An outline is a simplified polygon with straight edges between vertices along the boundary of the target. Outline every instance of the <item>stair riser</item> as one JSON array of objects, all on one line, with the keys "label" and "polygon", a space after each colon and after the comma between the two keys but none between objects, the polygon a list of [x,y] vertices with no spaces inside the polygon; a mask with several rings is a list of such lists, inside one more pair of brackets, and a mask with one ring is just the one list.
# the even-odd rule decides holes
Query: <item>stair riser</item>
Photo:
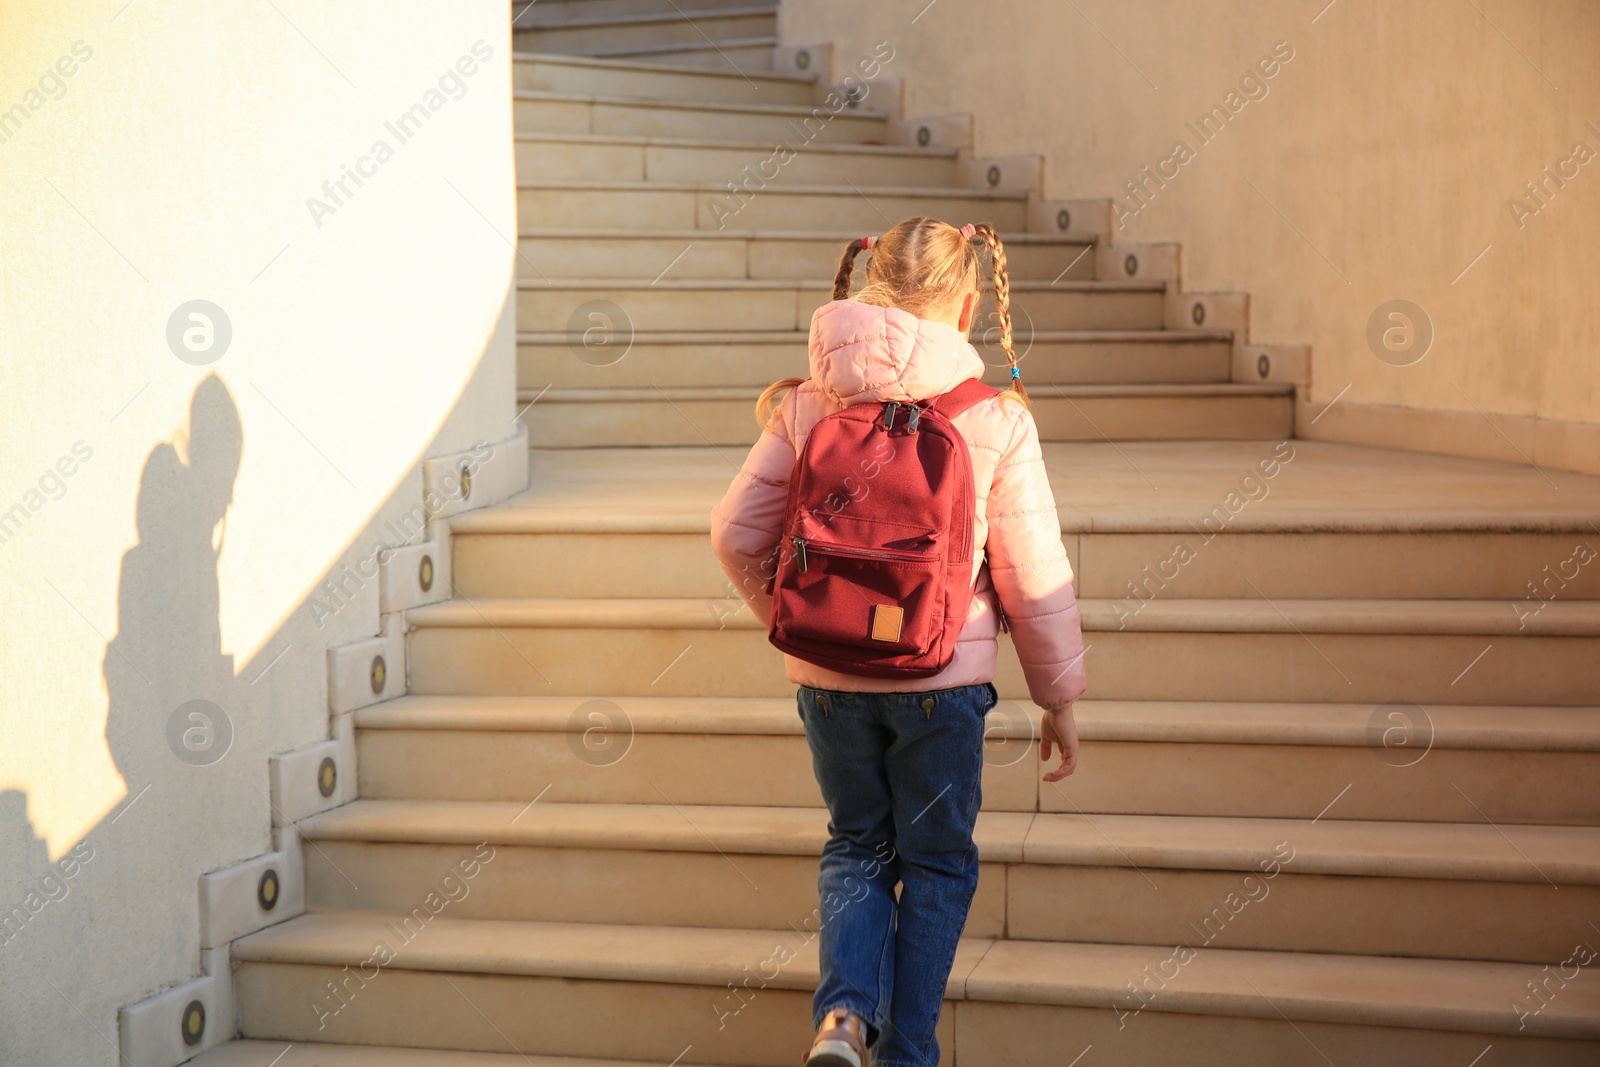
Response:
[{"label": "stair riser", "polygon": [[1376,705],[1370,747],[1269,744],[1203,744],[1179,742],[1084,741],[1081,767],[1066,781],[1040,786],[1040,810],[1065,813],[1088,812],[1350,820],[1563,825],[1600,824],[1600,799],[1591,786],[1600,774],[1600,753],[1433,748],[1426,723],[1419,715],[1411,749],[1384,746],[1385,713]]},{"label": "stair riser", "polygon": [[[543,235],[519,240],[519,277],[528,280],[544,278],[653,278],[665,269],[669,278],[763,279],[812,280],[828,277],[836,271],[846,243],[838,239],[722,239],[686,240],[680,236],[614,238],[582,236],[566,237]],[[1011,278],[1020,281],[1091,281],[1093,272],[1089,258],[1078,259],[1079,245],[1037,247],[1019,244],[1009,257]],[[871,253],[856,258],[854,282],[861,285]],[[1027,347],[1025,337],[1019,351]]]},{"label": "stair riser", "polygon": [[[798,989],[758,988],[758,977],[735,993],[723,986],[408,971],[388,967],[360,986],[352,966],[242,962],[234,973],[241,1036],[248,1038],[617,1058],[669,1063],[689,1049],[699,1063],[749,1067],[788,1067],[811,1039],[811,994]],[[1095,1048],[1100,1063],[1128,1067],[1181,1061],[1187,1067],[1274,1067],[1325,1062],[1400,1067],[1426,1063],[1468,1064],[1491,1043],[1503,1062],[1556,1067],[1591,1067],[1596,1043],[1396,1027],[1285,1020],[1264,1001],[1256,1018],[1163,1011],[1158,991],[1152,1006],[1136,1015],[1133,995],[1098,1008],[977,1001],[945,1002],[938,1033],[944,1062],[979,1067],[1059,1062],[1063,1049]],[[343,980],[354,992],[338,1014],[320,1018],[313,1006],[329,996],[327,983]],[[1172,953],[1164,948],[1151,952],[1152,969]],[[766,961],[751,960],[752,974]],[[1307,1058],[1308,1043],[1320,1058]]]},{"label": "stair riser", "polygon": [[[883,118],[854,116],[847,111],[834,115],[820,105],[811,113],[784,115],[724,110],[713,106],[699,107],[686,103],[667,106],[578,100],[515,99],[514,103],[515,132],[578,133],[665,137],[730,141],[752,141],[803,146],[812,143],[883,143],[886,139],[886,124]],[[754,165],[761,163],[770,153],[753,154],[744,161]],[[741,178],[738,167],[723,177],[730,181]]]},{"label": "stair riser", "polygon": [[[529,228],[564,226],[651,229],[758,229],[835,231],[843,227],[876,234],[887,228],[884,219],[902,220],[922,213],[959,222],[974,216],[1004,228],[1020,228],[1025,208],[1019,201],[946,197],[930,193],[926,198],[884,193],[870,200],[858,195],[804,191],[777,184],[749,193],[663,189],[519,188],[519,226]],[[1159,314],[1146,328],[1161,328],[1162,320]]]},{"label": "stair riser", "polygon": [[[536,796],[549,803],[604,803],[821,807],[822,803],[804,736],[617,734],[613,748],[586,745],[582,722],[572,734],[527,732],[361,730],[357,736],[362,798],[529,801]],[[983,810],[1022,812],[1036,811],[1039,803],[1032,747],[1028,742],[993,736],[986,741],[983,784]]]},{"label": "stair riser", "polygon": [[[526,58],[517,60],[513,69],[514,89],[680,101],[697,101],[761,105],[811,105],[817,102],[818,89],[813,82],[771,78],[748,80],[709,72],[702,74],[665,70],[636,70]],[[534,11],[545,6],[545,0],[541,0]]]},{"label": "stair riser", "polygon": [[1600,907],[1600,887],[1562,885],[1558,893],[1549,882],[1502,882],[1292,873],[1292,864],[1268,879],[1251,872],[1025,864],[1005,868],[1007,936],[1017,939],[1163,945],[1425,957],[1539,963],[1562,959],[1571,952],[1573,936]]},{"label": "stair riser", "polygon": [[[635,341],[623,360],[603,366],[579,344],[529,342],[519,343],[519,385],[523,388],[598,388],[764,386],[785,377],[807,374],[807,354],[804,338],[798,341],[691,345]],[[1155,342],[1035,342],[1022,359],[1025,381],[1052,384],[1222,383],[1228,381],[1230,352],[1226,342],[1165,343]],[[978,345],[988,365],[984,379],[999,388],[1009,385],[1009,373],[999,346]]]},{"label": "stair riser", "polygon": [[[1515,598],[1517,576],[1537,571],[1552,549],[1565,544],[1558,534],[1317,534],[1225,533],[1208,542],[1192,535],[1187,542],[1199,546],[1187,563],[1159,587],[1154,580],[1182,534],[1063,534],[1080,597],[1116,598],[1129,619],[1137,619],[1145,605],[1165,600],[1199,598],[1383,598],[1400,587],[1421,597],[1449,599],[1506,599],[1508,611],[1534,611],[1540,601]],[[583,533],[457,534],[453,543],[454,584],[461,594],[472,598],[717,597],[733,595],[704,534]],[[1570,599],[1593,598],[1600,590],[1573,582]],[[1426,551],[1412,552],[1411,540],[1426,542]]]},{"label": "stair riser", "polygon": [[553,533],[549,534],[456,534],[452,541],[453,580],[457,594],[470,599],[500,597],[718,597],[734,595],[712,552],[708,534],[659,534]]},{"label": "stair riser", "polygon": [[773,69],[773,43],[760,43],[734,46],[726,44],[715,47],[680,49],[658,53],[648,49],[614,54],[612,58],[625,58],[635,62],[654,63],[674,67],[692,67],[726,71],[749,72]]},{"label": "stair riser", "polygon": [[[1283,439],[1293,434],[1293,404],[1290,396],[1218,397],[1093,397],[1059,398],[1035,396],[1032,408],[1041,441],[1166,440],[1250,440]],[[743,447],[753,444],[760,434],[749,400],[666,400],[570,402],[553,397],[528,410],[522,419],[529,427],[529,444],[534,447],[659,446],[696,446],[708,444]]]},{"label": "stair riser", "polygon": [[570,22],[641,15],[671,15],[681,10],[700,11],[729,7],[754,7],[759,5],[751,0],[693,0],[690,6],[670,0],[539,0],[536,4],[528,5],[527,0],[511,0],[511,13],[516,28],[534,28],[551,25],[562,25]]},{"label": "stair riser", "polygon": [[[1600,802],[1591,786],[1600,770],[1600,754],[1419,748],[1420,758],[1394,748],[1288,744],[1214,744],[1085,740],[1078,771],[1063,783],[1040,785],[1035,747],[1029,742],[992,737],[987,744],[983,791],[984,810],[1356,820],[1595,826],[1600,820]],[[615,749],[587,751],[580,733],[383,730],[359,730],[357,740],[363,798],[525,802],[536,795],[551,803],[663,803],[663,794],[680,804],[820,807],[806,742],[802,736],[619,734]],[[1032,705],[1007,701],[1003,717],[1014,723],[1035,718]]]},{"label": "stair riser", "polygon": [[[748,175],[770,175],[770,185],[837,185],[844,177],[862,187],[883,185],[951,188],[957,184],[954,161],[947,158],[830,151],[827,144],[813,144],[782,165],[766,162],[773,148],[646,145],[626,142],[537,141],[516,141],[517,175],[521,181],[583,180],[594,181],[651,181],[681,183],[743,183]],[[843,245],[827,241],[836,258]],[[1083,257],[1092,275],[1092,256]]]},{"label": "stair riser", "polygon": [[[518,276],[525,280],[552,278],[653,278],[665,270],[670,278],[765,279],[815,280],[833,275],[846,245],[842,239],[701,239],[672,236],[651,237],[647,233],[638,237],[556,236],[544,234],[519,240]],[[1087,257],[1076,259],[1081,246],[1068,245],[1040,247],[1019,244],[1010,262],[1011,277],[1017,281],[1092,280],[1092,262]],[[858,256],[854,264],[857,287],[863,280],[870,254]],[[980,323],[985,329],[997,323]]]},{"label": "stair riser", "polygon": [[[1592,1043],[1385,1026],[1285,1020],[1272,1009],[1273,989],[1263,990],[1259,1019],[1163,1010],[1160,992],[1147,1010],[1132,1014],[1138,1003],[1131,993],[1114,1007],[1078,1007],[966,1001],[953,1005],[956,1030],[955,1061],[963,1067],[1016,1067],[1020,1064],[1065,1063],[1088,1047],[1096,1067],[1149,1067],[1154,1064],[1181,1064],[1185,1067],[1325,1067],[1330,1064],[1370,1067],[1416,1067],[1421,1064],[1486,1067],[1491,1056],[1501,1063],[1547,1067],[1577,1067],[1593,1063],[1597,1046]],[[1151,953],[1152,971],[1173,952],[1168,947]],[[1168,990],[1183,988],[1180,976],[1167,983]],[[1128,981],[1144,980],[1141,972],[1128,975]],[[1474,1063],[1492,1044],[1494,1052]]]},{"label": "stair riser", "polygon": [[[394,962],[360,986],[356,959],[344,966],[244,962],[234,972],[242,1037],[298,1042],[304,1041],[624,1059],[670,1064],[689,1048],[696,1063],[739,1067],[790,1067],[812,1038],[810,991],[760,986],[759,968],[778,957],[751,958],[749,985],[736,994],[726,986],[403,970],[407,952],[396,937]],[[319,1016],[314,1005],[338,1006],[326,983],[347,980],[353,991],[338,1014]],[[946,1049],[954,1047],[953,1014],[947,1002],[939,1038]],[[776,982],[791,981],[781,971]]]},{"label": "stair riser", "polygon": [[[493,874],[474,880],[466,896],[451,904],[452,919],[471,919],[634,924],[724,928],[788,930],[813,916],[819,906],[817,856],[781,856],[738,853],[653,851],[496,845]],[[310,911],[373,909],[403,914],[434,889],[464,851],[461,845],[319,841],[307,853],[307,900]],[[1004,936],[1006,869],[1000,864],[981,864],[979,886],[963,936],[996,938]]]},{"label": "stair riser", "polygon": [[[580,342],[588,321],[580,312],[582,306],[593,301],[608,301],[623,310],[622,318],[613,313],[612,338],[624,345],[635,331],[708,330],[807,331],[815,309],[832,298],[828,291],[814,287],[755,289],[732,292],[709,285],[703,288],[631,287],[606,288],[598,285],[592,288],[522,288],[517,293],[518,325],[525,330],[575,330],[574,339]],[[1016,294],[1014,305],[1019,321],[1025,314],[1038,329],[1153,329],[1159,326],[1161,294],[1138,291],[1035,290]]]},{"label": "stair riser", "polygon": [[515,34],[517,51],[571,53],[595,49],[611,50],[619,48],[722,40],[776,35],[776,14],[766,13],[739,15],[707,15],[694,18],[594,26],[572,25],[524,29],[519,27]]},{"label": "stair riser", "polygon": [[[1084,635],[1092,647],[1085,661],[1093,695],[1099,699],[1330,702],[1587,705],[1594,700],[1594,664],[1600,660],[1600,638],[1376,634],[1214,633],[1158,633],[1100,630]],[[409,668],[412,693],[479,695],[551,695],[595,692],[598,685],[611,695],[710,696],[785,696],[793,691],[764,632],[749,629],[537,628],[505,625],[490,629],[421,627],[409,636]],[[995,683],[1004,699],[1026,699],[1026,688],[1009,641],[1003,641]],[[722,605],[708,600],[705,618],[715,627]]]},{"label": "stair riser", "polygon": [[777,342],[684,344],[635,341],[622,359],[604,366],[605,357],[590,354],[580,342],[525,342],[518,345],[518,385],[523,388],[624,388],[743,385],[760,388],[784,377],[807,374],[806,344],[803,335],[797,342],[786,339]]},{"label": "stair riser", "polygon": [[[1258,871],[1159,869],[1140,862],[1140,868],[985,862],[964,936],[1014,939],[1354,953],[1541,963],[1566,956],[1574,934],[1600,906],[1600,887],[1565,885],[1555,894],[1550,884],[1303,874],[1284,866],[1269,880]],[[496,845],[494,874],[473,883],[467,895],[451,904],[454,919],[612,923],[784,930],[817,908],[817,856],[775,856],[719,851],[690,852]],[[462,853],[463,845],[319,841],[306,854],[307,905],[313,911],[369,909],[404,913],[429,894]]]},{"label": "stair riser", "polygon": [[1558,576],[1531,593],[1528,582],[1545,580],[1545,567],[1569,558],[1578,534],[1414,532],[1402,533],[1222,533],[1232,519],[1221,501],[1212,513],[1187,517],[1187,531],[1164,534],[1080,534],[1080,596],[1118,599],[1129,616],[1136,617],[1146,603],[1169,598],[1243,597],[1330,598],[1505,599],[1508,616],[1534,619],[1546,602],[1600,598],[1600,568],[1585,569],[1562,587]]}]

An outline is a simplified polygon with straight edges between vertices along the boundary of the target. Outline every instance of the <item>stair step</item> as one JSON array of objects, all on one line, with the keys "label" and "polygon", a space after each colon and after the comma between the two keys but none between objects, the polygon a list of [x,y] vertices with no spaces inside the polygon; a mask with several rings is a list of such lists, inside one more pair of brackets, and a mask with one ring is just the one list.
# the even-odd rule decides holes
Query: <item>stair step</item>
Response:
[{"label": "stair step", "polygon": [[[958,175],[954,152],[871,144],[813,143],[796,149],[788,158],[768,160],[775,150],[771,142],[715,140],[690,137],[538,132],[516,135],[517,177],[523,183],[645,182],[710,184],[726,195],[728,182],[756,189],[764,185],[836,184],[842,174],[861,188],[917,186],[938,189],[957,187]],[[704,230],[691,232],[700,239],[710,239]],[[628,229],[613,234],[645,236]],[[790,236],[812,237],[803,231]]]},{"label": "stair step", "polygon": [[[513,27],[536,27],[551,24],[561,25],[571,22],[589,22],[601,19],[670,14],[684,7],[673,0],[538,0],[537,4],[525,0],[511,0],[510,8]],[[724,7],[745,8],[760,6],[750,0],[693,0],[694,9],[701,11]],[[770,6],[777,9],[774,1]]]},{"label": "stair step", "polygon": [[584,219],[585,223],[642,230],[803,229],[831,231],[844,227],[863,233],[880,233],[889,228],[884,219],[899,220],[923,214],[953,220],[989,222],[1003,231],[1024,227],[1028,205],[1024,196],[982,190],[876,187],[869,193],[860,187],[776,184],[753,194],[734,194],[713,184],[650,182],[551,182],[518,184],[519,227],[547,227],[556,222]]},{"label": "stair step", "polygon": [[[801,332],[699,331],[637,331],[609,351],[599,345],[585,346],[583,334],[527,331],[518,335],[519,385],[536,391],[543,388],[762,387],[787,376],[805,376],[807,369],[807,335]],[[1151,330],[1038,330],[1018,353],[1025,380],[1065,384],[1228,383],[1232,344],[1228,333]],[[976,337],[974,342],[988,366],[984,379],[1001,389],[1010,385],[1004,354],[995,338]]]},{"label": "stair step", "polygon": [[[984,812],[974,833],[982,861],[979,888],[966,929],[967,936],[1159,944],[1194,936],[1229,947],[1544,962],[1571,949],[1571,935],[1600,904],[1600,828],[1276,819]],[[312,911],[404,910],[473,846],[492,846],[496,867],[452,918],[780,929],[815,899],[816,864],[828,835],[825,809],[697,806],[669,802],[664,790],[655,805],[362,800],[304,822],[299,830],[315,846],[306,858],[308,906]],[[1232,917],[1275,894],[1282,900],[1267,918],[1231,926]],[[1503,917],[1486,932],[1473,919],[1491,909]],[[647,901],[629,887],[647,884],[657,888]]]},{"label": "stair step", "polygon": [[[1552,485],[1527,466],[1297,439],[1264,450],[1258,443],[1050,444],[1042,449],[1065,530],[1072,533],[1165,534],[1194,528],[1229,493],[1255,496],[1217,528],[1217,534],[1311,532],[1379,534],[1490,533],[1551,535],[1573,543],[1595,538],[1591,524],[1600,525],[1600,478],[1547,469]],[[648,531],[662,517],[691,512],[701,522],[726,489],[743,456],[709,448],[668,450],[620,449],[584,453],[531,451],[531,489],[506,507],[577,509],[611,517],[625,513]],[[1556,557],[1533,564],[1527,578],[1544,578],[1542,564],[1570,575],[1571,543]],[[505,509],[498,509],[456,519],[467,524]],[[1265,491],[1242,484],[1246,474],[1265,484]],[[1550,600],[1564,599],[1567,589],[1552,587]],[[1586,566],[1572,585],[1591,581]]]},{"label": "stair step", "polygon": [[[517,282],[517,320],[522,329],[566,329],[581,342],[587,330],[597,325],[605,330],[606,344],[624,345],[635,332],[724,330],[793,332],[808,329],[814,311],[832,298],[832,284],[821,280],[758,279],[728,280],[664,278],[655,282],[638,279],[562,279]],[[1155,330],[1161,328],[1165,283],[1063,281],[1056,283],[1017,281],[1010,286],[1015,350],[1026,351],[1034,330]],[[984,323],[985,310],[979,309],[979,324]]]},{"label": "stair step", "polygon": [[[1045,444],[1045,453],[1079,596],[1112,600],[1123,613],[1138,614],[1153,600],[1180,598],[1386,598],[1398,591],[1423,599],[1501,599],[1512,617],[1542,614],[1544,603],[1600,599],[1600,567],[1575,565],[1575,546],[1596,543],[1589,525],[1600,512],[1600,481],[1573,476],[1555,494],[1528,468],[1410,455],[1400,464],[1383,451],[1297,440],[1289,444]],[[728,585],[709,548],[710,513],[745,457],[739,448],[614,449],[531,452],[532,490],[501,505],[456,517],[454,582],[466,597],[721,597]],[[740,373],[739,352],[762,358],[756,335],[743,334],[713,363]],[[684,335],[685,344],[658,350],[692,365],[703,335]],[[769,363],[758,381],[805,371],[802,355],[792,364]],[[625,372],[647,349],[599,371]],[[1489,511],[1492,501],[1507,501],[1507,511]]]},{"label": "stair step", "polygon": [[583,54],[596,58],[615,58],[682,68],[690,67],[746,73],[773,68],[774,51],[781,41],[775,36],[759,36],[698,45],[694,43],[584,50]]},{"label": "stair step", "polygon": [[[1064,782],[1040,789],[1035,749],[1038,712],[1024,701],[1004,700],[988,719],[983,789],[985,811],[1035,811],[1457,822],[1582,825],[1600,823],[1600,798],[1591,787],[1600,752],[1600,708],[1546,707],[1113,701],[1080,700],[1076,715],[1085,754],[1078,772]],[[680,803],[709,805],[750,804],[807,807],[821,803],[793,698],[408,696],[357,713],[361,796],[379,799],[519,800],[541,795],[546,802],[660,803],[659,788]]]},{"label": "stair step", "polygon": [[[236,1039],[184,1062],[191,1067],[661,1067],[648,1061],[601,1060],[563,1056],[554,1057],[513,1052],[495,1053],[369,1045],[345,1045],[299,1042],[286,1046],[285,1042]],[[693,1067],[681,1061],[675,1067]]]},{"label": "stair step", "polygon": [[821,95],[816,77],[763,70],[741,72],[690,66],[676,67],[633,59],[606,58],[554,53],[516,53],[513,58],[513,89],[645,98],[663,100],[761,104],[815,105]]},{"label": "stair step", "polygon": [[[1028,386],[1032,410],[1042,441],[1161,440],[1272,440],[1292,435],[1294,387],[1256,384],[1058,385],[1035,381]],[[542,389],[518,394],[532,447],[579,448],[606,446],[753,445],[761,432],[753,414],[759,390],[752,387],[708,387],[657,389]],[[987,377],[997,386],[1009,380],[1002,368],[995,367]]]},{"label": "stair step", "polygon": [[[671,1061],[675,1056],[725,1064],[789,1064],[810,1039],[810,991],[817,980],[816,941],[802,914],[787,931],[468,920],[441,916],[403,928],[404,914],[306,914],[241,940],[233,946],[241,1032],[246,1038],[390,1045],[409,1044]],[[956,954],[940,1036],[948,1055],[964,1064],[1047,1062],[1069,1044],[1040,1042],[1071,1027],[1070,1045],[1097,1044],[1118,1062],[1136,1063],[1149,1046],[1117,1045],[1135,1010],[1142,1015],[1127,1042],[1148,1042],[1157,1028],[1170,1049],[1201,1038],[1230,1048],[1228,1063],[1238,1063],[1240,1047],[1269,1056],[1254,1062],[1299,1062],[1308,1039],[1360,1063],[1440,1062],[1437,1052],[1479,1051],[1487,1038],[1511,1052],[1575,1055],[1582,1048],[1549,1043],[1600,1040],[1600,990],[1573,982],[1535,1014],[1507,1010],[1543,972],[1534,965],[1204,948],[1178,959],[1172,946],[965,940]],[[1045,1026],[1016,1028],[1022,1008]],[[1001,1060],[990,1042],[1003,1033]],[[1128,985],[1147,982],[1142,1000]],[[1177,966],[1166,980],[1150,974]]]},{"label": "stair step", "polygon": [[[1551,603],[1520,631],[1517,617],[1504,601],[1174,600],[1149,602],[1132,618],[1115,601],[1080,600],[1093,695],[1102,699],[1442,703],[1592,705],[1600,665],[1600,603]],[[584,691],[601,677],[611,692],[630,695],[781,696],[792,690],[764,631],[737,599],[617,599],[447,601],[408,612],[410,691],[427,694],[529,695]],[[995,683],[1004,698],[1024,699],[1026,689],[1009,640],[1002,636]]]},{"label": "stair step", "polygon": [[[780,929],[817,908],[817,859],[826,836],[826,812],[812,808],[708,808],[662,803],[625,805],[361,801],[345,820],[318,825],[307,866],[313,911],[404,910],[457,860],[485,842],[494,849],[493,875],[479,881],[471,898],[462,900],[454,918]],[[1031,815],[985,813],[979,820],[978,838],[984,851],[983,872],[967,930],[969,936],[1001,937],[1005,929],[1005,859],[1021,860],[1021,840]],[[643,900],[635,887],[653,887]]]},{"label": "stair step", "polygon": [[[1100,632],[1127,632],[1426,636],[1443,635],[1556,637],[1588,640],[1600,633],[1600,604],[1589,602],[1553,603],[1523,626],[1501,601],[1435,600],[1257,600],[1175,599],[1152,603],[1137,618],[1124,618],[1108,600],[1084,599],[1079,601],[1085,629]],[[607,628],[641,626],[753,630],[759,627],[744,611],[738,621],[718,611],[727,605],[698,598],[670,599],[532,599],[442,601],[409,610],[407,620],[418,628],[475,628],[481,625]]]},{"label": "stair step", "polygon": [[[835,114],[820,105],[750,104],[687,100],[658,100],[619,96],[520,90],[513,92],[514,129],[517,134],[544,132],[652,136],[735,141],[767,141],[769,155],[779,141],[798,149],[813,143],[881,143],[887,139],[886,116],[869,108],[847,109]],[[762,156],[746,161],[760,163]],[[736,171],[728,180],[740,177]]]},{"label": "stair step", "polygon": [[[1075,705],[1081,737],[1086,741],[1188,744],[1307,745],[1371,748],[1371,705],[1162,701],[1108,701],[1085,698]],[[1600,707],[1469,706],[1439,705],[1429,708],[1431,750],[1600,753]],[[574,712],[591,697],[488,697],[407,695],[356,711],[356,727],[363,730],[427,730],[565,733],[573,727]],[[792,698],[619,697],[611,706],[626,713],[628,738],[643,734],[715,736],[805,736]],[[990,723],[988,739],[1036,737],[1024,721],[1005,716]]]},{"label": "stair step", "polygon": [[517,25],[513,34],[517,51],[588,53],[613,53],[625,49],[673,44],[701,46],[776,34],[776,7],[770,3],[752,6],[720,6],[651,13],[608,15],[585,19],[573,18],[545,25]]},{"label": "stair step", "polygon": [[[804,933],[632,926],[434,919],[405,942],[389,924],[405,917],[361,914],[305,915],[234,944],[242,1036],[373,1044],[441,1045],[471,1050],[514,1048],[531,1053],[649,1059],[665,1064],[678,1057],[716,1063],[788,1067],[810,1041],[810,991],[817,981],[816,946]],[[325,985],[370,957],[380,942],[392,950],[393,959],[373,980],[347,979],[352,990],[342,1007]],[[965,942],[956,959],[952,993],[989,943]],[[949,1019],[942,1025],[946,1048],[952,1031]],[[307,1004],[324,1004],[327,1015],[315,1014]],[[749,982],[737,996],[728,984]],[[766,962],[772,977],[755,977]],[[814,916],[795,915],[797,925]]]},{"label": "stair step", "polygon": [[[617,278],[650,280],[659,275],[680,279],[694,278],[788,280],[819,279],[836,268],[850,236],[797,231],[671,230],[636,231],[526,230],[519,237],[518,276],[526,281],[566,278]],[[1037,235],[1035,241],[1012,235],[1005,237],[1010,277],[1018,281],[1094,281],[1093,238],[1075,240]],[[859,283],[870,261],[870,253],[858,255],[853,266]],[[1194,331],[1195,335],[1214,337],[1228,334]]]}]

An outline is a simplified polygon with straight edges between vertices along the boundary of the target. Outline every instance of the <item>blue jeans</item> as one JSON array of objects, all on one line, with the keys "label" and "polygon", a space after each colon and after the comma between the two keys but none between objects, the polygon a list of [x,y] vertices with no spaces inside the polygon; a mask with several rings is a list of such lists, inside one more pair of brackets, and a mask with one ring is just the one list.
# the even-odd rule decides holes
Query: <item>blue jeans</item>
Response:
[{"label": "blue jeans", "polygon": [[980,863],[972,835],[981,800],[984,717],[999,699],[993,685],[983,684],[927,692],[865,693],[799,688],[798,705],[812,753],[815,774],[830,814],[830,838],[822,853],[819,878],[821,980],[813,1002],[815,1025],[834,1007],[849,1010],[867,1022],[875,1062],[885,1067],[933,1067],[940,1057],[935,1030],[955,952],[977,884]]}]

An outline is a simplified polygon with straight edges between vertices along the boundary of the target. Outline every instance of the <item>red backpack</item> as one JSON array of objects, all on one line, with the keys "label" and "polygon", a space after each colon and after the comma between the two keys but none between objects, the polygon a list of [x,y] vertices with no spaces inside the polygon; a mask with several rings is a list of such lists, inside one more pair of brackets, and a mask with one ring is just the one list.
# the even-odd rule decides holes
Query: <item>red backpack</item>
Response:
[{"label": "red backpack", "polygon": [[870,677],[917,678],[935,675],[950,663],[973,595],[975,491],[970,453],[952,418],[998,391],[969,379],[943,395],[918,403],[860,404],[826,416],[814,426],[797,460],[790,483],[777,568],[772,581],[773,602],[770,641],[782,651],[831,670]]}]

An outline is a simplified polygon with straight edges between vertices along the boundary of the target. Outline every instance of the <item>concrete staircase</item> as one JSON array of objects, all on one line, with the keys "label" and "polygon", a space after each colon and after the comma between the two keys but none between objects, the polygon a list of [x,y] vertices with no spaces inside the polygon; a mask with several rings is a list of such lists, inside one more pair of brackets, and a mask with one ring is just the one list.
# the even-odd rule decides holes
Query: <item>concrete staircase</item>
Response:
[{"label": "concrete staircase", "polygon": [[757,434],[750,407],[761,386],[805,368],[805,331],[845,241],[916,213],[999,224],[1006,235],[1025,367],[1083,603],[1091,697],[1080,703],[1081,771],[1045,787],[1030,740],[1036,725],[1013,654],[1004,648],[985,770],[981,884],[940,1023],[946,1064],[1594,1064],[1600,1051],[1600,908],[1600,562],[1600,478],[1295,440],[1293,387],[1235,382],[1233,332],[1167,328],[1174,278],[1104,279],[1103,230],[1039,232],[1026,194],[962,187],[956,152],[891,146],[890,116],[862,107],[840,114],[769,185],[739,202],[725,187],[806,119],[823,90],[811,78],[774,72],[775,6],[701,0],[543,0],[512,8],[517,39],[520,391],[534,449],[529,493],[452,521],[454,599],[409,612],[409,695],[357,713],[360,801],[304,821],[307,913],[233,945],[241,1039],[195,1062],[217,1065],[794,1064],[808,1041],[819,915],[814,866],[827,826],[781,661],[728,588],[709,551],[708,513]]}]

